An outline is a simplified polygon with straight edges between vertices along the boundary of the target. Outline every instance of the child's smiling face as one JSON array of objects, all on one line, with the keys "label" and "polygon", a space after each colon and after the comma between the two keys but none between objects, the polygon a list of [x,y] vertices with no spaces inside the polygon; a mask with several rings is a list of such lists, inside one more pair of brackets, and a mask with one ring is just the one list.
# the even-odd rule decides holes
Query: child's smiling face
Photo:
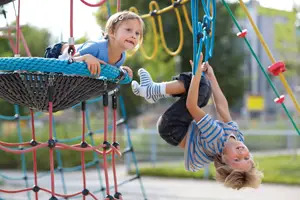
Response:
[{"label": "child's smiling face", "polygon": [[251,155],[248,149],[245,144],[241,142],[234,139],[229,139],[226,143],[223,152],[223,161],[227,164],[233,169],[244,171],[248,171],[253,167],[254,163],[252,159]]}]

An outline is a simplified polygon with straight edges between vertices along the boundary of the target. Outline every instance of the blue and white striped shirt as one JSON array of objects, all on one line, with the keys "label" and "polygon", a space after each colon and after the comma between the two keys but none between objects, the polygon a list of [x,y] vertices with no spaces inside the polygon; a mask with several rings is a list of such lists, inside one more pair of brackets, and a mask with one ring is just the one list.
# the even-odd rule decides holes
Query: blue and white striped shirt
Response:
[{"label": "blue and white striped shirt", "polygon": [[244,142],[243,134],[239,131],[237,123],[232,121],[226,123],[213,119],[210,115],[206,114],[197,124],[194,120],[191,124],[188,131],[187,136],[184,155],[185,165],[186,170],[195,172],[196,171],[213,161],[215,156],[222,153],[225,143],[231,135],[239,141]]}]

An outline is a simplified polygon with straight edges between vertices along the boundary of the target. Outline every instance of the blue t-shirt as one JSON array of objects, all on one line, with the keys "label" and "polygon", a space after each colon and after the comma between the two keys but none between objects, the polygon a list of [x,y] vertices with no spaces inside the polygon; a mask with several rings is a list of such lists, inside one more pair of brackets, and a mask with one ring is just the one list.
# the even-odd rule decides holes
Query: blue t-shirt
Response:
[{"label": "blue t-shirt", "polygon": [[[108,41],[109,40],[103,39],[99,41],[90,41],[86,42],[80,46],[77,50],[77,53],[78,51],[80,55],[90,54],[99,59],[104,61],[104,62],[108,63],[109,59],[108,54]],[[126,56],[125,52],[123,52],[120,60],[113,64],[114,65],[118,67],[119,67],[124,63]]]}]

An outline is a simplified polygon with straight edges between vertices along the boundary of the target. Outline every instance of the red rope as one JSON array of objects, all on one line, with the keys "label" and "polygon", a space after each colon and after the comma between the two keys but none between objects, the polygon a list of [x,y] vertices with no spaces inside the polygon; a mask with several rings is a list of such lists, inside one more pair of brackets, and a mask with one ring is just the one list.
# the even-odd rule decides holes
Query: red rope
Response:
[{"label": "red rope", "polygon": [[0,150],[1,150],[11,153],[17,154],[21,154],[31,152],[35,150],[40,148],[45,147],[49,144],[45,143],[44,144],[40,144],[37,146],[33,147],[23,150],[16,150],[8,148],[1,146],[0,145]]},{"label": "red rope", "polygon": [[121,10],[121,1],[119,0],[117,0],[117,12],[120,12]]},{"label": "red rope", "polygon": [[16,52],[16,48],[13,40],[11,35],[11,31],[9,27],[8,28],[8,38],[11,48],[12,49],[14,54],[18,54]]},{"label": "red rope", "polygon": [[[37,161],[36,150],[34,150],[33,153],[33,164],[34,180],[34,185],[36,186],[38,185],[37,176]],[[32,140],[35,141],[36,141],[35,133],[34,118],[34,113],[32,109],[30,109],[31,118],[32,132]],[[35,199],[38,200],[38,194],[39,193],[35,192]]]},{"label": "red rope", "polygon": [[[105,177],[106,190],[106,194],[109,195],[110,195],[109,184],[108,176],[108,172],[107,167],[108,169],[107,161],[106,150],[104,147],[103,154],[103,165]],[[105,106],[104,109],[104,141],[107,141],[108,119],[107,121],[108,117],[108,106]]]},{"label": "red rope", "polygon": [[[84,152],[81,152],[81,159],[82,173],[83,185],[83,189],[86,189],[86,181],[85,164],[85,156]],[[85,144],[85,108],[84,110],[85,106],[85,102],[82,102],[82,144]],[[85,196],[83,196],[83,200],[87,199],[85,197]],[[84,147],[83,147],[81,148],[86,148]]]},{"label": "red rope", "polygon": [[[114,183],[115,193],[119,192],[118,191],[117,177],[116,170],[115,154],[115,152],[113,149],[112,156],[112,165],[113,173]],[[116,115],[116,109],[113,109],[113,143],[117,142],[116,141],[116,120],[117,122]]]},{"label": "red rope", "polygon": [[108,0],[102,0],[98,3],[94,4],[89,3],[83,0],[81,0],[81,2],[88,6],[92,7],[96,7],[100,6],[106,2]]},{"label": "red rope", "polygon": [[[50,164],[50,168],[51,184],[51,192],[52,196],[55,196],[55,187],[54,170],[54,160],[53,149],[51,146],[49,149]],[[53,140],[53,135],[52,131],[53,121],[52,122],[53,114],[53,105],[51,101],[49,103],[49,141],[52,140]]]},{"label": "red rope", "polygon": [[17,31],[16,38],[16,53],[19,54],[20,52],[20,0],[18,0],[18,12],[16,18],[16,33]]},{"label": "red rope", "polygon": [[20,30],[20,35],[24,48],[26,53],[28,57],[32,57],[31,53],[29,49],[26,41],[22,32],[21,27]]},{"label": "red rope", "polygon": [[0,145],[4,146],[8,146],[12,147],[17,146],[30,146],[30,142],[20,143],[9,143],[1,141],[0,140]]},{"label": "red rope", "polygon": [[24,192],[32,190],[32,188],[24,188],[26,189],[16,190],[6,190],[0,189],[0,192],[7,193],[17,193]]},{"label": "red rope", "polygon": [[73,38],[73,0],[70,0],[70,37]]}]

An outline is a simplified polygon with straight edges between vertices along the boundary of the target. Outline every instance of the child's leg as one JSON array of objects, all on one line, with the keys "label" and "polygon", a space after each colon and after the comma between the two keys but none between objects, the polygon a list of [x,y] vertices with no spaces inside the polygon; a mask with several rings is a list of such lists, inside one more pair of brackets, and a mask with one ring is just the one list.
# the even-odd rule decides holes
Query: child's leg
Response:
[{"label": "child's leg", "polygon": [[185,136],[188,130],[188,128],[192,120],[192,117],[188,111],[186,107],[186,99],[183,95],[182,97],[169,107],[158,120],[157,124],[157,128],[160,135],[166,142],[174,146],[177,146],[182,140]]},{"label": "child's leg", "polygon": [[[182,140],[185,136],[188,130],[190,124],[193,119],[186,107],[186,102],[187,94],[183,93],[178,101],[171,105],[167,110],[159,119],[157,123],[157,128],[160,135],[166,142],[172,145],[177,146]],[[208,102],[211,95],[211,87],[208,81],[205,76],[203,76],[200,83],[199,93],[198,100],[198,105],[203,108]],[[184,85],[186,92],[188,89],[192,75],[189,73],[183,73],[173,78]],[[180,95],[172,95],[174,96],[178,96]]]},{"label": "child's leg", "polygon": [[[173,81],[158,83],[154,83],[149,73],[144,69],[142,68],[137,72],[140,77],[140,86],[136,81],[132,81],[132,85],[131,83],[133,94],[144,97],[149,103],[153,103],[157,102],[160,98],[169,97],[167,96],[181,97],[182,95],[186,95],[186,93],[189,89],[189,87],[192,77],[192,72],[184,72],[178,75],[173,77]],[[211,95],[211,87],[209,82],[205,76],[203,76],[200,83],[199,92],[198,105],[203,108],[208,102]]]},{"label": "child's leg", "polygon": [[136,95],[144,97],[149,103],[154,103],[161,98],[168,97],[166,96],[173,95],[177,95],[183,93],[185,93],[185,89],[184,85],[181,81],[175,80],[167,82],[157,83],[152,81],[151,75],[144,69],[142,68],[138,70],[138,74],[140,77],[140,83],[139,85],[137,81],[132,81],[132,85],[131,83],[133,93]]},{"label": "child's leg", "polygon": [[65,47],[69,45],[68,44],[64,42],[59,43],[55,44],[52,46],[50,46],[46,48],[44,56],[46,58],[58,58],[61,54],[63,50],[63,48],[67,48]]}]

